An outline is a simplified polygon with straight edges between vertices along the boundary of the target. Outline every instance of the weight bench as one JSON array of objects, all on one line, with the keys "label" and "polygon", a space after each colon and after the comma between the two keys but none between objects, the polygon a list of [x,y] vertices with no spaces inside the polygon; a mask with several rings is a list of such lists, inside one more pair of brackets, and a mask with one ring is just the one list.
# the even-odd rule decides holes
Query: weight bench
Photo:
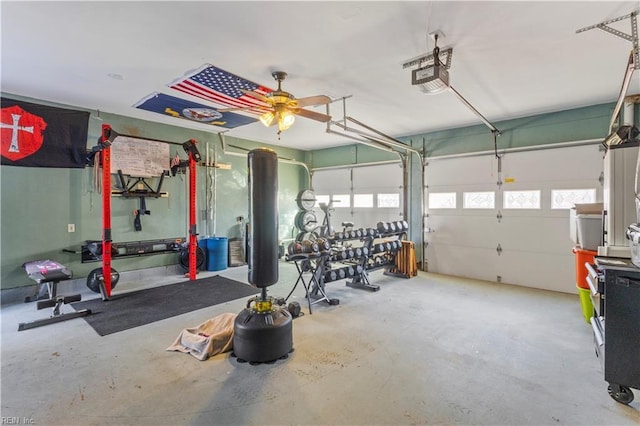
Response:
[{"label": "weight bench", "polygon": [[71,279],[73,275],[70,269],[63,265],[50,260],[39,260],[26,263],[22,265],[29,277],[34,280],[37,284],[36,290],[33,296],[25,297],[25,303],[36,301],[38,310],[54,307],[51,317],[18,324],[18,331],[21,331],[45,325],[59,322],[79,317],[90,315],[92,311],[85,309],[68,313],[62,313],[61,308],[63,304],[73,303],[81,300],[81,295],[77,294],[65,296],[57,296],[57,284],[62,281]]}]

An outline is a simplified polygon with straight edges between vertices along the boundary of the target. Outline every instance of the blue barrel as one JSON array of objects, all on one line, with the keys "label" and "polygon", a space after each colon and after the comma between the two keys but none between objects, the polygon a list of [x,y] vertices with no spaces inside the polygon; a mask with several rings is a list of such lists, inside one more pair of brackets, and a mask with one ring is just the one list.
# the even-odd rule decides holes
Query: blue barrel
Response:
[{"label": "blue barrel", "polygon": [[207,271],[217,271],[226,269],[228,262],[228,237],[211,237],[206,239],[207,241],[207,250],[208,254],[207,263]]}]

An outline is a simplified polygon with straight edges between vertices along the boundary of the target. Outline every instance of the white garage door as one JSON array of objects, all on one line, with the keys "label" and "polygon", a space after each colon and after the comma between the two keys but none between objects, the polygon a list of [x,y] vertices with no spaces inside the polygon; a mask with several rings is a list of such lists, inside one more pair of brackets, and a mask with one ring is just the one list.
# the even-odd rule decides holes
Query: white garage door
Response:
[{"label": "white garage door", "polygon": [[[356,228],[361,228],[375,227],[379,221],[395,221],[402,220],[403,190],[402,186],[403,174],[401,163],[386,164],[354,167],[346,169],[313,170],[313,188],[317,198],[323,201],[330,197],[335,201],[332,222],[335,229],[339,231],[341,222],[353,222]],[[324,215],[316,206],[315,211],[319,221],[323,221]]]},{"label": "white garage door", "polygon": [[502,158],[502,185],[499,185],[498,161],[493,155],[429,160],[426,169],[427,228],[425,253],[429,272],[434,272],[572,293],[576,292],[574,255],[572,251],[574,244],[570,239],[568,206],[574,203],[602,201],[602,188],[599,179],[603,166],[603,156],[598,145],[579,146],[507,153]]}]

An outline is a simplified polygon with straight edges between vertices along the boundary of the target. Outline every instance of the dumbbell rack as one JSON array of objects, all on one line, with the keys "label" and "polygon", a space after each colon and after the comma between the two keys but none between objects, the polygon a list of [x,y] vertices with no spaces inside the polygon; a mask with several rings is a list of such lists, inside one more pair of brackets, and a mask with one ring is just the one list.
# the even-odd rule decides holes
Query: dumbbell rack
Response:
[{"label": "dumbbell rack", "polygon": [[[360,288],[375,291],[380,290],[380,286],[370,282],[369,272],[383,268],[388,269],[394,265],[396,253],[402,248],[401,240],[406,239],[407,225],[399,225],[407,222],[397,222],[398,226],[382,222],[375,228],[359,229],[335,233],[327,239],[331,249],[320,253],[316,258],[314,267],[309,268],[314,275],[313,284],[310,295],[315,298],[326,297],[325,285],[329,282],[347,279],[346,285],[353,288]],[[353,246],[354,241],[361,245]]]}]

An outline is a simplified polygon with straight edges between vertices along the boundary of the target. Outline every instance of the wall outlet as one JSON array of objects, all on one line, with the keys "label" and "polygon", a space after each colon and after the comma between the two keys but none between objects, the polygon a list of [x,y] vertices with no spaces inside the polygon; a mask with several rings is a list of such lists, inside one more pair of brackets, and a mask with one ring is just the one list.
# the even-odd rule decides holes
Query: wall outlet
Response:
[{"label": "wall outlet", "polygon": [[68,232],[71,233],[75,232],[75,224],[68,224]]}]

